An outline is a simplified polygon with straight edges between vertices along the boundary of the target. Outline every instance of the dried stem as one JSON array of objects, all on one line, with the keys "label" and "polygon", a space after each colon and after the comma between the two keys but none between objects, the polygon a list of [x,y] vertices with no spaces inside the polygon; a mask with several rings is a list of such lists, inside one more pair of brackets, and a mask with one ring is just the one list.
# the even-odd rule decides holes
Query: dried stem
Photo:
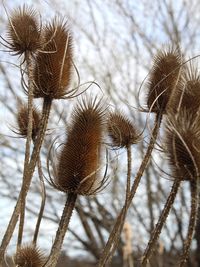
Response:
[{"label": "dried stem", "polygon": [[71,193],[69,193],[65,205],[62,215],[57,231],[56,235],[51,251],[49,258],[44,266],[47,267],[55,267],[57,263],[61,250],[62,245],[64,240],[65,235],[69,225],[70,220],[75,204],[77,198],[77,194]]},{"label": "dried stem", "polygon": [[[44,99],[42,115],[40,127],[35,143],[28,168],[26,175],[25,177],[25,173],[23,179],[24,181],[26,178],[26,183],[24,183],[25,186],[23,190],[26,190],[23,192],[24,196],[26,196],[28,192],[31,182],[32,177],[35,169],[42,144],[47,126],[52,102],[51,99],[46,98],[48,99]],[[0,264],[1,264],[4,258],[5,251],[9,243],[15,229],[18,219],[20,211],[21,199],[22,195],[22,190],[21,188],[17,202],[7,228],[3,238],[2,241],[0,248]]]},{"label": "dried stem", "polygon": [[150,258],[156,243],[158,239],[164,224],[165,223],[175,199],[179,188],[180,186],[181,180],[175,180],[172,186],[171,192],[170,193],[168,197],[165,205],[159,218],[158,222],[155,227],[153,232],[152,233],[146,249],[143,256],[142,262],[142,266],[146,266]]},{"label": "dried stem", "polygon": [[41,193],[42,199],[40,209],[38,216],[38,217],[35,230],[33,240],[33,242],[36,246],[37,240],[37,239],[39,231],[40,225],[43,215],[46,199],[46,191],[45,187],[44,180],[43,176],[41,162],[40,157],[39,155],[38,162],[38,173],[40,181]]},{"label": "dried stem", "polygon": [[184,244],[183,252],[180,259],[178,266],[181,267],[183,267],[185,264],[187,260],[189,255],[189,251],[191,244],[192,240],[196,225],[197,220],[199,200],[198,197],[199,196],[198,191],[196,179],[194,179],[194,180],[190,182],[191,198],[191,208],[189,221],[187,237]]},{"label": "dried stem", "polygon": [[[162,119],[162,115],[160,114],[156,114],[156,117],[153,130],[152,129],[151,137],[146,153],[143,159],[139,169],[137,173],[133,184],[131,188],[130,195],[128,201],[127,207],[128,209],[130,205],[138,187],[142,176],[147,166],[153,149],[155,144],[159,129]],[[121,227],[121,223],[120,223],[123,217],[124,211],[125,213],[126,208],[124,205],[123,207],[117,218],[111,233],[104,249],[101,257],[98,264],[99,267],[103,267],[110,259],[111,261],[111,255],[113,255],[115,251],[117,243],[112,249],[112,251],[110,255],[109,254],[110,251],[113,243],[115,239],[115,235],[117,235],[120,231]]]},{"label": "dried stem", "polygon": [[126,194],[126,198],[125,202],[126,210],[128,209],[128,201],[130,193],[131,183],[131,176],[132,164],[132,160],[131,147],[130,144],[127,148],[127,181]]},{"label": "dried stem", "polygon": [[115,232],[112,248],[110,252],[110,254],[108,254],[110,259],[113,257],[115,251],[120,238],[120,237],[124,224],[127,212],[129,207],[128,202],[130,196],[131,180],[132,161],[131,151],[131,147],[130,144],[127,148],[127,183],[126,192],[126,196],[125,200],[123,213],[121,219],[119,220],[120,226],[119,230],[116,234]]},{"label": "dried stem", "polygon": [[18,234],[17,248],[21,246],[23,233],[24,224],[25,212],[25,208],[26,196],[24,188],[25,186],[25,181],[24,177],[26,177],[28,171],[28,167],[30,158],[30,149],[32,138],[32,125],[33,121],[32,121],[33,101],[33,85],[32,68],[31,55],[28,51],[25,55],[26,64],[27,64],[28,84],[28,121],[27,132],[26,147],[25,152],[24,169],[23,173],[22,190],[21,200],[20,211],[20,220]]}]

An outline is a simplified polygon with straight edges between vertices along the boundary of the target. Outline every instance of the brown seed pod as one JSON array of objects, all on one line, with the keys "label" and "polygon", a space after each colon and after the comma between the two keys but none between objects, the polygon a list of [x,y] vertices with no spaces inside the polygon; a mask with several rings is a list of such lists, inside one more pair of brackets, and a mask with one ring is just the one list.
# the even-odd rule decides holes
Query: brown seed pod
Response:
[{"label": "brown seed pod", "polygon": [[[17,121],[18,127],[17,132],[20,136],[26,138],[27,136],[28,118],[28,109],[27,105],[24,104],[20,105],[20,106],[18,110],[17,117]],[[40,115],[37,109],[35,108],[33,108],[32,119],[32,139],[34,140],[37,134],[39,129],[40,119]]]},{"label": "brown seed pod", "polygon": [[166,147],[170,165],[172,169],[173,176],[182,180],[190,180],[194,179],[199,176],[200,170],[200,129],[199,124],[200,118],[199,116],[195,118],[192,114],[188,113],[188,111],[184,109],[179,112],[178,116],[169,116],[169,120],[167,124],[166,139]]},{"label": "brown seed pod", "polygon": [[161,112],[164,113],[166,112],[166,108],[169,102],[172,93],[178,85],[181,75],[182,55],[178,49],[169,49],[167,50],[160,50],[156,55],[154,59],[153,66],[149,77],[148,86],[149,90],[147,98],[147,103],[149,111],[157,113]]},{"label": "brown seed pod", "polygon": [[46,260],[44,254],[36,247],[32,245],[29,245],[19,248],[15,256],[14,257],[14,261],[17,267],[42,267],[44,264]]},{"label": "brown seed pod", "polygon": [[136,128],[130,120],[123,114],[119,112],[113,112],[115,113],[110,113],[107,124],[107,128],[108,134],[110,137],[112,141],[112,145],[117,148],[127,147],[133,144],[134,144],[138,143],[140,139],[139,134]]},{"label": "brown seed pod", "polygon": [[72,37],[66,23],[62,20],[54,19],[52,23],[46,26],[44,32],[44,36],[46,43],[43,48],[44,52],[39,52],[36,58],[36,61],[33,73],[35,86],[34,89],[34,97],[37,98],[41,97],[43,98],[58,99],[63,98],[66,94],[71,80],[72,68]]},{"label": "brown seed pod", "polygon": [[169,107],[169,113],[176,113],[180,110],[186,109],[187,110],[196,116],[197,111],[199,114],[200,110],[200,76],[198,70],[191,64],[187,67],[186,67],[182,76],[182,86],[178,88],[179,89],[174,92],[174,95],[171,100]]},{"label": "brown seed pod", "polygon": [[15,10],[12,14],[9,20],[8,31],[7,33],[8,39],[7,39],[11,50],[17,54],[21,55],[22,54],[26,52],[31,52],[31,53],[35,52],[39,49],[40,49],[42,45],[41,36],[41,31],[36,11],[33,9],[24,5],[21,9],[21,7]]},{"label": "brown seed pod", "polygon": [[58,189],[65,192],[71,192],[83,195],[89,195],[95,193],[99,189],[98,186],[102,181],[99,180],[99,170],[101,158],[101,145],[104,126],[104,108],[100,101],[94,100],[84,101],[75,108],[72,114],[72,122],[67,135],[68,137],[66,142],[63,146],[62,151],[61,151],[57,168],[57,175],[53,185]]}]

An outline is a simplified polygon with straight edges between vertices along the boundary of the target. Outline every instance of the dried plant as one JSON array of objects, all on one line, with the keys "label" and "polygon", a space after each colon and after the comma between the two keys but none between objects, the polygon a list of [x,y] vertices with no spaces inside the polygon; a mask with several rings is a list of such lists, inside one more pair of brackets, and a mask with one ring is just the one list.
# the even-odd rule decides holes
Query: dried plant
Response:
[{"label": "dried plant", "polygon": [[[43,35],[43,51],[37,53],[33,66],[31,63],[31,72],[28,79],[33,79],[29,85],[29,94],[31,97],[30,101],[33,101],[32,97],[41,97],[44,99],[39,133],[35,141],[35,145],[32,154],[32,158],[30,161],[29,170],[27,170],[28,155],[25,160],[24,174],[22,188],[22,194],[20,215],[20,219],[18,239],[18,246],[20,246],[22,241],[22,236],[24,224],[26,194],[28,186],[26,185],[30,183],[39,156],[39,152],[42,144],[47,126],[49,116],[52,102],[52,100],[61,98],[66,90],[69,86],[70,82],[72,62],[71,38],[65,22],[54,19],[44,30]],[[29,121],[32,125],[32,105],[30,102],[29,107],[29,111],[31,112]]]},{"label": "dried plant", "polygon": [[198,201],[197,182],[199,175],[200,162],[199,153],[200,146],[199,123],[199,115],[194,120],[194,115],[188,109],[183,108],[176,116],[172,115],[168,115],[168,122],[166,128],[166,149],[168,157],[169,163],[174,181],[173,185],[168,198],[163,209],[155,228],[152,233],[143,257],[142,262],[142,266],[146,266],[149,258],[150,258],[157,240],[158,240],[160,234],[163,226],[165,222],[176,197],[179,188],[182,181],[190,181],[191,189],[191,212],[188,231],[187,238],[184,246],[184,250],[183,254],[181,258],[180,266],[184,266],[186,260],[188,256],[189,250],[196,224],[197,217]]},{"label": "dried plant", "polygon": [[105,109],[100,100],[99,102],[96,98],[87,102],[85,100],[75,108],[72,114],[72,120],[71,125],[69,128],[67,141],[66,141],[60,154],[58,165],[56,169],[56,174],[55,181],[51,180],[52,185],[57,189],[68,194],[67,199],[56,235],[54,243],[52,247],[50,256],[45,266],[54,267],[56,265],[60,251],[69,223],[75,204],[78,195],[84,195],[89,196],[95,194],[101,189],[105,182],[105,178],[101,179],[99,178],[100,174],[99,172],[101,160],[102,140],[104,128],[105,114]]},{"label": "dried plant", "polygon": [[200,148],[200,137],[199,118],[198,114],[195,119],[193,113],[189,112],[190,110],[184,110],[179,111],[177,120],[171,119],[170,124],[168,127],[167,144],[167,149],[172,172],[176,180],[183,181],[185,180],[190,182],[191,196],[191,209],[188,230],[187,237],[184,246],[183,253],[179,262],[179,266],[183,266],[186,262],[189,252],[189,250],[196,225],[197,218],[198,202],[198,197],[197,182],[199,178],[200,164],[199,150]]},{"label": "dried plant", "polygon": [[[29,51],[25,58],[28,80],[28,123],[26,147],[24,166],[23,181],[18,200],[12,215],[7,229],[2,241],[0,256],[2,259],[6,248],[11,238],[15,228],[20,213],[20,220],[18,236],[18,247],[21,247],[24,224],[26,198],[34,171],[39,158],[40,151],[44,138],[50,112],[52,100],[56,94],[56,90],[63,93],[69,85],[70,75],[68,74],[63,75],[63,71],[66,71],[66,65],[71,75],[71,59],[72,53],[67,53],[68,43],[71,39],[66,28],[66,24],[61,22],[59,23],[54,20],[46,29],[43,40],[43,48],[49,49],[51,51],[41,51],[42,55],[50,55],[47,57],[46,64],[47,70],[45,71],[37,67],[41,65],[40,57],[32,57],[32,53]],[[41,114],[40,126],[38,132],[31,155],[30,154],[30,145],[32,138],[32,120],[33,98],[35,87],[39,82],[39,85],[44,77],[46,83],[50,79],[51,83],[59,85],[54,89],[53,98],[52,95],[42,94],[43,99],[44,98],[42,111]],[[54,67],[50,69],[51,73],[49,76],[48,68],[53,62],[59,62],[58,66],[54,63]],[[36,66],[38,75],[34,75],[35,71],[34,70]],[[61,45],[60,41],[66,41]],[[42,71],[42,79],[39,71]],[[55,44],[53,47],[52,51],[52,43]],[[41,86],[40,88],[41,92],[43,92]],[[63,35],[66,40],[63,40]],[[25,42],[29,38],[26,38]],[[25,31],[30,34],[30,32]],[[59,67],[59,70],[56,68]],[[59,32],[59,34],[55,33]]]},{"label": "dried plant", "polygon": [[[119,240],[120,235],[122,231],[124,223],[128,209],[128,203],[130,195],[131,182],[132,162],[131,145],[136,144],[142,139],[136,127],[123,113],[119,112],[114,112],[110,113],[107,124],[107,130],[112,142],[111,143],[111,147],[117,149],[125,147],[127,151],[127,169],[126,190],[125,201],[121,216],[117,217],[116,225],[118,225],[118,229],[110,234],[108,241],[105,247],[100,260],[99,265],[100,266],[106,263],[108,257],[110,253],[114,253],[115,248]],[[111,252],[111,245],[113,245]]]}]

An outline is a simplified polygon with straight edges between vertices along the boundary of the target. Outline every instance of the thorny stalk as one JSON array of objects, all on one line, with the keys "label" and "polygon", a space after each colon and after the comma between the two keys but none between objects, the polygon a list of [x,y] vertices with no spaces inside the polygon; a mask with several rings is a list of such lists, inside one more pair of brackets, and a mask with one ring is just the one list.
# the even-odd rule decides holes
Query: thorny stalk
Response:
[{"label": "thorny stalk", "polygon": [[[26,52],[25,57],[26,62],[27,66],[28,84],[28,120],[27,133],[26,146],[25,153],[24,168],[24,172],[23,177],[25,178],[27,175],[29,165],[30,155],[30,151],[32,136],[32,120],[33,100],[33,86],[32,67],[31,56],[30,52]],[[24,226],[25,212],[26,196],[24,188],[25,188],[26,183],[26,179],[23,179],[22,184],[22,189],[20,209],[20,220],[18,234],[17,249],[21,246],[22,240],[23,230]]]},{"label": "thorny stalk", "polygon": [[189,222],[187,236],[184,245],[182,254],[180,260],[178,264],[179,267],[183,267],[185,265],[189,255],[189,251],[191,244],[197,221],[198,210],[199,200],[199,195],[197,183],[196,179],[192,180],[194,181],[190,181],[191,200],[191,208]]},{"label": "thorny stalk", "polygon": [[62,245],[64,240],[65,235],[68,228],[72,213],[75,206],[75,203],[77,198],[77,194],[73,193],[69,193],[65,205],[61,218],[56,234],[56,236],[51,250],[50,255],[45,265],[45,267],[55,267],[57,263],[61,250]]},{"label": "thorny stalk", "polygon": [[162,230],[163,226],[166,221],[167,217],[168,216],[175,199],[179,188],[180,186],[181,180],[178,180],[176,179],[173,184],[171,190],[164,207],[157,223],[152,233],[146,249],[143,256],[142,262],[142,266],[146,266],[150,258],[157,241]]},{"label": "thorny stalk", "polygon": [[126,192],[124,208],[122,216],[120,220],[119,221],[120,227],[118,233],[116,233],[114,237],[113,244],[111,252],[112,253],[110,256],[111,258],[116,250],[113,248],[116,248],[119,241],[120,237],[124,224],[127,213],[129,207],[128,205],[128,201],[130,196],[131,180],[132,161],[131,150],[131,146],[128,146],[127,149],[127,177],[126,188]]},{"label": "thorny stalk", "polygon": [[37,245],[37,240],[39,232],[39,230],[41,222],[43,215],[44,210],[46,201],[46,191],[45,187],[43,174],[42,169],[40,156],[39,155],[37,166],[38,164],[38,173],[40,181],[41,193],[42,200],[41,203],[40,210],[38,216],[38,217],[34,234],[33,240],[33,244]]}]

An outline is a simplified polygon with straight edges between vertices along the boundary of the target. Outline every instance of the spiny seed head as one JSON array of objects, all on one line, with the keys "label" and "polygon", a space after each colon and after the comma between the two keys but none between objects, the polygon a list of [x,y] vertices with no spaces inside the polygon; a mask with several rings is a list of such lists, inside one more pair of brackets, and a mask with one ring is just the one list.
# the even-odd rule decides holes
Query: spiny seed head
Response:
[{"label": "spiny seed head", "polygon": [[40,48],[41,48],[42,43],[41,36],[41,32],[40,25],[39,25],[36,11],[31,8],[24,5],[21,9],[21,7],[15,10],[12,14],[9,21],[7,36],[8,34],[8,41],[10,45],[10,49],[17,54],[22,54],[26,52],[31,52],[31,53],[35,52]]},{"label": "spiny seed head", "polygon": [[[27,137],[28,119],[28,109],[27,105],[23,104],[19,107],[17,115],[18,133],[21,136],[25,138],[26,137]],[[40,119],[40,115],[37,109],[33,107],[32,114],[32,139],[36,139],[35,138],[37,134],[39,129]]]},{"label": "spiny seed head", "polygon": [[160,112],[164,113],[166,112],[166,108],[170,99],[172,93],[178,85],[180,76],[182,60],[182,56],[178,49],[169,49],[167,50],[160,50],[157,54],[154,59],[152,70],[151,69],[149,79],[148,86],[149,90],[147,98],[147,102],[148,108],[151,112],[160,113]]},{"label": "spiny seed head", "polygon": [[99,189],[98,184],[103,183],[99,179],[99,171],[101,156],[102,137],[105,118],[104,108],[100,101],[95,100],[85,101],[85,100],[75,108],[72,114],[72,122],[67,135],[68,137],[66,142],[63,146],[59,159],[56,178],[54,185],[60,190],[66,192],[71,192],[83,195],[90,195],[94,193]]},{"label": "spiny seed head", "polygon": [[58,99],[63,98],[66,94],[70,83],[72,71],[72,37],[67,25],[63,20],[59,19],[54,19],[51,24],[47,25],[44,31],[44,36],[46,43],[43,48],[44,52],[39,52],[36,58],[36,62],[34,70],[34,81],[35,85],[34,92],[34,96],[37,98],[41,97],[44,98]]},{"label": "spiny seed head", "polygon": [[117,148],[127,147],[133,144],[136,144],[140,140],[138,132],[136,128],[130,120],[122,113],[118,112],[113,112],[115,113],[110,113],[107,124],[108,135],[109,135],[112,141],[112,145]]},{"label": "spiny seed head", "polygon": [[14,261],[17,267],[41,267],[43,266],[45,262],[45,258],[43,253],[36,247],[32,245],[29,245],[19,248],[15,256],[14,257]]},{"label": "spiny seed head", "polygon": [[188,113],[189,112],[184,109],[179,112],[178,116],[169,116],[169,120],[167,125],[166,138],[166,144],[167,152],[169,159],[170,167],[171,165],[173,176],[182,180],[189,180],[197,178],[199,176],[200,168],[200,128],[199,124],[200,118],[199,116],[195,118],[192,114]]},{"label": "spiny seed head", "polygon": [[180,111],[178,110],[182,110],[185,109],[192,113],[195,117],[197,115],[196,114],[200,112],[200,77],[199,73],[197,69],[194,65],[191,64],[185,68],[183,75],[182,82],[182,86],[178,88],[179,89],[174,92],[175,93],[172,99],[171,100],[169,112],[170,114],[171,112],[176,113]]}]

